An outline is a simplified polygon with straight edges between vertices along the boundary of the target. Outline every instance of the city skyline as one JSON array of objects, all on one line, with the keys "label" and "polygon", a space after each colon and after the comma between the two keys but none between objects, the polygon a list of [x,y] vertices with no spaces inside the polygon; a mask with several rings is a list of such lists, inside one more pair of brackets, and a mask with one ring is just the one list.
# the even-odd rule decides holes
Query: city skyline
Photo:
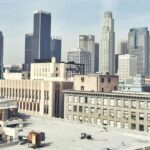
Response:
[{"label": "city skyline", "polygon": [[[129,29],[133,27],[141,27],[145,26],[150,27],[149,15],[150,9],[149,11],[149,6],[150,2],[147,0],[144,1],[140,0],[137,2],[134,0],[131,1],[115,0],[112,3],[112,0],[100,0],[102,1],[95,0],[91,2],[88,2],[84,0],[80,0],[74,1],[63,0],[59,3],[53,0],[51,2],[47,0],[43,1],[39,0],[35,1],[28,0],[24,1],[14,0],[16,1],[6,0],[1,0],[0,5],[1,9],[0,10],[0,19],[1,17],[0,31],[2,31],[4,36],[4,63],[9,64],[24,63],[24,49],[25,45],[24,41],[24,37],[26,33],[32,33],[33,27],[33,14],[35,10],[42,10],[50,12],[52,16],[52,35],[61,36],[62,38],[62,60],[66,60],[67,52],[72,48],[77,48],[77,39],[80,34],[93,34],[96,38],[96,42],[100,42],[100,34],[102,23],[102,18],[104,11],[108,10],[112,11],[115,21],[116,42],[122,38],[127,39]],[[31,4],[29,5],[24,5],[24,2]],[[84,8],[83,9],[82,4],[84,4]],[[138,15],[138,21],[136,20]]]}]

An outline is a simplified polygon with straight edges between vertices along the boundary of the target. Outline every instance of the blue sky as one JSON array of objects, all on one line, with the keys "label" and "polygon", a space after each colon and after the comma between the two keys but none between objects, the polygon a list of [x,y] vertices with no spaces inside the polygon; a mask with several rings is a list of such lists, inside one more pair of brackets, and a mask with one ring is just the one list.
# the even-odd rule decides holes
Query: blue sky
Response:
[{"label": "blue sky", "polygon": [[62,37],[62,57],[64,61],[66,57],[66,52],[72,48],[76,48],[78,45],[78,34],[94,34],[96,37],[96,41],[99,42],[100,40],[100,34],[103,15],[104,11],[109,10],[113,11],[113,14],[115,22],[116,42],[121,39],[127,39],[128,35],[128,32],[131,27],[138,27],[145,26],[150,27],[150,0],[0,0],[0,29],[4,35],[4,63],[9,64],[24,63],[24,49],[25,33],[32,33],[33,29],[33,12],[36,10],[42,10],[46,11],[51,12],[52,18],[52,35],[54,35]]}]

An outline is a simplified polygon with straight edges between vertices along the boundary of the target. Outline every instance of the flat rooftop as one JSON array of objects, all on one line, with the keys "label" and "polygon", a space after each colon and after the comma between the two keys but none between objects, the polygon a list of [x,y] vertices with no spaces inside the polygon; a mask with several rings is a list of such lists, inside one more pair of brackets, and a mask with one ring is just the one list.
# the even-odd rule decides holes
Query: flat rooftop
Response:
[{"label": "flat rooftop", "polygon": [[[103,126],[99,125],[94,125],[82,123],[76,123],[74,122],[61,119],[57,119],[53,118],[52,119],[40,118],[34,118],[29,118],[27,127],[25,127],[23,132],[19,134],[23,134],[25,135],[29,132],[33,130],[42,131],[46,133],[46,140],[45,142],[47,146],[40,148],[42,150],[107,150],[107,148],[110,148],[110,150],[131,150],[139,148],[146,147],[150,146],[150,134],[146,133],[133,131],[122,129],[112,128],[108,128],[106,132]],[[17,144],[19,145],[10,146],[2,149],[6,150],[30,150],[33,148],[28,147],[28,144],[22,145]],[[80,136],[82,132],[89,134],[91,134],[93,139],[92,140],[84,139],[80,139]]]}]

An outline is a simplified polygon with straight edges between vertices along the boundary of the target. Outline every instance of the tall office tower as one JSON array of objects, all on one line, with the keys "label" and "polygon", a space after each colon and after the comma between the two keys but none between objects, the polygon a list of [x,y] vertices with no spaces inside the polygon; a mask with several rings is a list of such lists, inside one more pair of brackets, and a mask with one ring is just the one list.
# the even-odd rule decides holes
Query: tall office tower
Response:
[{"label": "tall office tower", "polygon": [[4,78],[3,77],[3,44],[4,40],[3,42],[4,36],[3,38],[3,34],[0,30],[0,79]]},{"label": "tall office tower", "polygon": [[25,64],[29,64],[33,62],[34,62],[33,55],[32,57],[33,53],[32,55],[33,51],[33,34],[26,34],[25,37]]},{"label": "tall office tower", "polygon": [[94,56],[95,64],[95,72],[98,72],[99,70],[99,43],[95,43],[95,58]]},{"label": "tall office tower", "polygon": [[134,28],[130,29],[129,35],[128,36],[129,50],[129,54],[137,56],[137,68],[138,74],[141,74],[146,76],[149,75],[149,47],[150,49],[149,42],[149,32],[147,27],[143,27],[139,28]]},{"label": "tall office tower", "polygon": [[100,64],[99,68],[100,72],[103,72],[101,73],[106,74],[108,72],[110,74],[114,74],[115,70],[115,39],[114,24],[114,20],[112,16],[112,12],[108,11],[104,13],[104,19],[102,29],[101,35],[100,48],[100,55],[99,53],[100,57],[99,56],[100,60]]},{"label": "tall office tower", "polygon": [[51,14],[43,11],[38,11],[34,13],[34,32],[33,30],[34,38],[33,44],[34,56],[33,54],[34,59],[49,59],[51,58],[50,49],[51,46],[50,45],[51,28]]},{"label": "tall office tower", "polygon": [[52,37],[51,40],[51,57],[55,57],[56,58],[56,62],[61,62],[61,39],[57,37]]},{"label": "tall office tower", "polygon": [[93,35],[79,35],[79,48],[85,50],[92,52],[91,53],[91,73],[94,73],[95,71],[95,58],[94,60],[95,54],[95,36]]},{"label": "tall office tower", "polygon": [[68,51],[67,56],[67,61],[70,62],[74,62],[80,64],[84,64],[84,73],[86,74],[90,74],[91,72],[91,52],[87,51],[88,50],[78,49],[74,49],[70,51]]},{"label": "tall office tower", "polygon": [[116,54],[122,54],[120,55],[128,54],[128,41],[126,40],[121,40],[120,42],[119,40],[118,48]]},{"label": "tall office tower", "polygon": [[137,73],[137,56],[126,54],[124,55],[119,55],[118,71],[119,79],[122,80],[130,78],[136,75]]}]

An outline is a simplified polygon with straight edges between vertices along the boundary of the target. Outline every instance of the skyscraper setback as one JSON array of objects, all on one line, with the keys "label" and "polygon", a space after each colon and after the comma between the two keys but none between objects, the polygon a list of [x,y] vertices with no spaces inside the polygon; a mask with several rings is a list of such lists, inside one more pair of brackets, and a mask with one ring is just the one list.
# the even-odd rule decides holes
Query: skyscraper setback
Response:
[{"label": "skyscraper setback", "polygon": [[34,33],[33,48],[34,53],[33,57],[36,59],[50,59],[51,56],[50,51],[50,45],[51,29],[51,14],[43,11],[38,11],[34,13],[34,27],[33,31],[34,29],[33,35]]},{"label": "skyscraper setback", "polygon": [[100,50],[100,54],[99,52],[100,58],[99,56],[100,60],[100,64],[99,68],[100,72],[102,72],[104,74],[108,72],[108,73],[113,74],[114,74],[115,70],[115,39],[114,24],[114,20],[112,16],[112,12],[108,11],[104,13],[104,19],[101,33]]},{"label": "skyscraper setback", "polygon": [[134,28],[130,29],[128,40],[129,42],[129,53],[130,55],[134,55],[137,56],[137,73],[140,74],[145,75],[145,76],[149,75],[149,32],[147,27],[143,27],[139,28]]}]

